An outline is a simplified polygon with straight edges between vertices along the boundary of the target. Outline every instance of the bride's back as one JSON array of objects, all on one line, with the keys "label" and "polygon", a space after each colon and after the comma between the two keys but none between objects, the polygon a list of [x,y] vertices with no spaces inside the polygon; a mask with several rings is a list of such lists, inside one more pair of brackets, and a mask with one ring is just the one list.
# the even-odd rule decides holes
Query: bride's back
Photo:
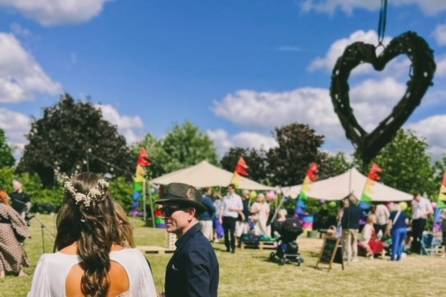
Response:
[{"label": "bride's back", "polygon": [[[110,269],[107,275],[110,281],[110,283],[107,294],[107,297],[115,297],[122,296],[128,293],[130,287],[129,282],[129,278],[125,269],[119,263],[112,261],[110,267]],[[84,273],[84,271],[79,264],[73,267],[70,271],[67,277],[65,285],[65,291],[67,297],[82,297],[86,296],[82,293],[81,284],[81,279]]]}]

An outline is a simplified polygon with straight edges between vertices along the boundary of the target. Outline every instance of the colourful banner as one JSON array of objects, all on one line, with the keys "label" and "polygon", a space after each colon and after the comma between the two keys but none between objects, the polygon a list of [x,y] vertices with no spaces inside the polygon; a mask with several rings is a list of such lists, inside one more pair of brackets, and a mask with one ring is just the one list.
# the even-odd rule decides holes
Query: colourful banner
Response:
[{"label": "colourful banner", "polygon": [[442,209],[446,208],[446,171],[444,174],[440,188],[438,199],[437,207]]},{"label": "colourful banner", "polygon": [[238,162],[235,168],[233,178],[232,176],[231,184],[234,184],[237,189],[239,187],[241,178],[239,177],[242,176],[246,177],[249,175],[248,170],[249,168],[246,162],[243,157],[240,157]]},{"label": "colourful banner", "polygon": [[132,209],[130,213],[131,216],[143,216],[142,205],[144,199],[145,191],[146,176],[147,172],[146,171],[146,167],[148,167],[152,164],[149,160],[148,152],[144,149],[141,149],[138,159],[135,173],[134,186],[134,191],[132,205]]},{"label": "colourful banner", "polygon": [[371,206],[373,198],[374,192],[374,188],[376,184],[381,178],[381,174],[383,173],[383,169],[378,165],[377,164],[373,164],[371,168],[367,179],[364,188],[363,192],[361,196],[360,203],[362,208],[366,208]]},{"label": "colourful banner", "polygon": [[302,223],[304,230],[312,230],[313,224],[313,216],[307,213],[308,206],[309,192],[310,192],[312,183],[318,179],[318,175],[319,171],[317,163],[312,163],[307,173],[303,183],[301,191],[299,195],[299,198],[296,204],[296,210],[295,212],[298,217]]}]

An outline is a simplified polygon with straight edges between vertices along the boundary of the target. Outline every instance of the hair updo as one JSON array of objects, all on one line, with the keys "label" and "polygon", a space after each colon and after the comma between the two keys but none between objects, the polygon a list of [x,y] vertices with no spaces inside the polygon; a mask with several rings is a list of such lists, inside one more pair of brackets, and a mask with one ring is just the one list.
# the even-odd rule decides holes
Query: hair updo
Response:
[{"label": "hair updo", "polygon": [[74,177],[69,181],[65,183],[65,196],[64,203],[59,211],[56,222],[57,228],[57,232],[54,249],[60,250],[74,243],[77,243],[77,252],[81,260],[80,265],[84,272],[84,274],[81,279],[81,289],[83,294],[88,297],[105,297],[110,284],[107,275],[110,269],[110,260],[109,256],[113,243],[120,243],[120,234],[116,215],[111,195],[108,189],[108,184],[93,173],[83,173]]}]

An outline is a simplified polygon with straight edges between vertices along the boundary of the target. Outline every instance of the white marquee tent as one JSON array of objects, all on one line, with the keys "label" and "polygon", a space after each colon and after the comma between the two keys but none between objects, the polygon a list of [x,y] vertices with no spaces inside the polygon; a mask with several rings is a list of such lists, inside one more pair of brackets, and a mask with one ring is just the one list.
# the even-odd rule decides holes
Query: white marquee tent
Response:
[{"label": "white marquee tent", "polygon": [[[233,175],[233,173],[215,166],[206,161],[202,161],[196,165],[172,172],[151,180],[151,183],[161,185],[165,185],[173,182],[184,183],[191,185],[197,188],[216,187],[216,186],[227,187],[231,182]],[[269,190],[274,190],[273,187],[266,186],[244,177],[240,177],[240,183],[239,188],[243,189],[264,191]]]},{"label": "white marquee tent", "polygon": [[[313,183],[308,194],[311,198],[330,201],[335,200],[341,200],[352,193],[355,197],[360,198],[362,194],[367,177],[363,175],[354,168],[353,168],[340,175]],[[408,201],[412,200],[412,195],[387,186],[381,183],[377,183],[373,189],[374,192],[372,197],[373,201],[381,202],[394,201]],[[281,188],[282,193],[286,196],[294,198],[300,193],[301,185],[286,187]]]}]

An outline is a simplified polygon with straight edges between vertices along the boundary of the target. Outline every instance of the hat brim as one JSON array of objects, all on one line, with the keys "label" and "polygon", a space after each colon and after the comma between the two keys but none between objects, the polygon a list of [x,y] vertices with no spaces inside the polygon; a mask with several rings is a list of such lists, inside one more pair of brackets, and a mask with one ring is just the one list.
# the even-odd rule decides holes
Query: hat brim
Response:
[{"label": "hat brim", "polygon": [[202,204],[196,201],[172,197],[173,198],[165,197],[167,198],[160,199],[155,202],[155,204],[159,204],[163,205],[168,204],[178,204],[186,206],[190,206],[196,209],[197,209],[198,212],[202,212],[207,210],[207,208]]}]

